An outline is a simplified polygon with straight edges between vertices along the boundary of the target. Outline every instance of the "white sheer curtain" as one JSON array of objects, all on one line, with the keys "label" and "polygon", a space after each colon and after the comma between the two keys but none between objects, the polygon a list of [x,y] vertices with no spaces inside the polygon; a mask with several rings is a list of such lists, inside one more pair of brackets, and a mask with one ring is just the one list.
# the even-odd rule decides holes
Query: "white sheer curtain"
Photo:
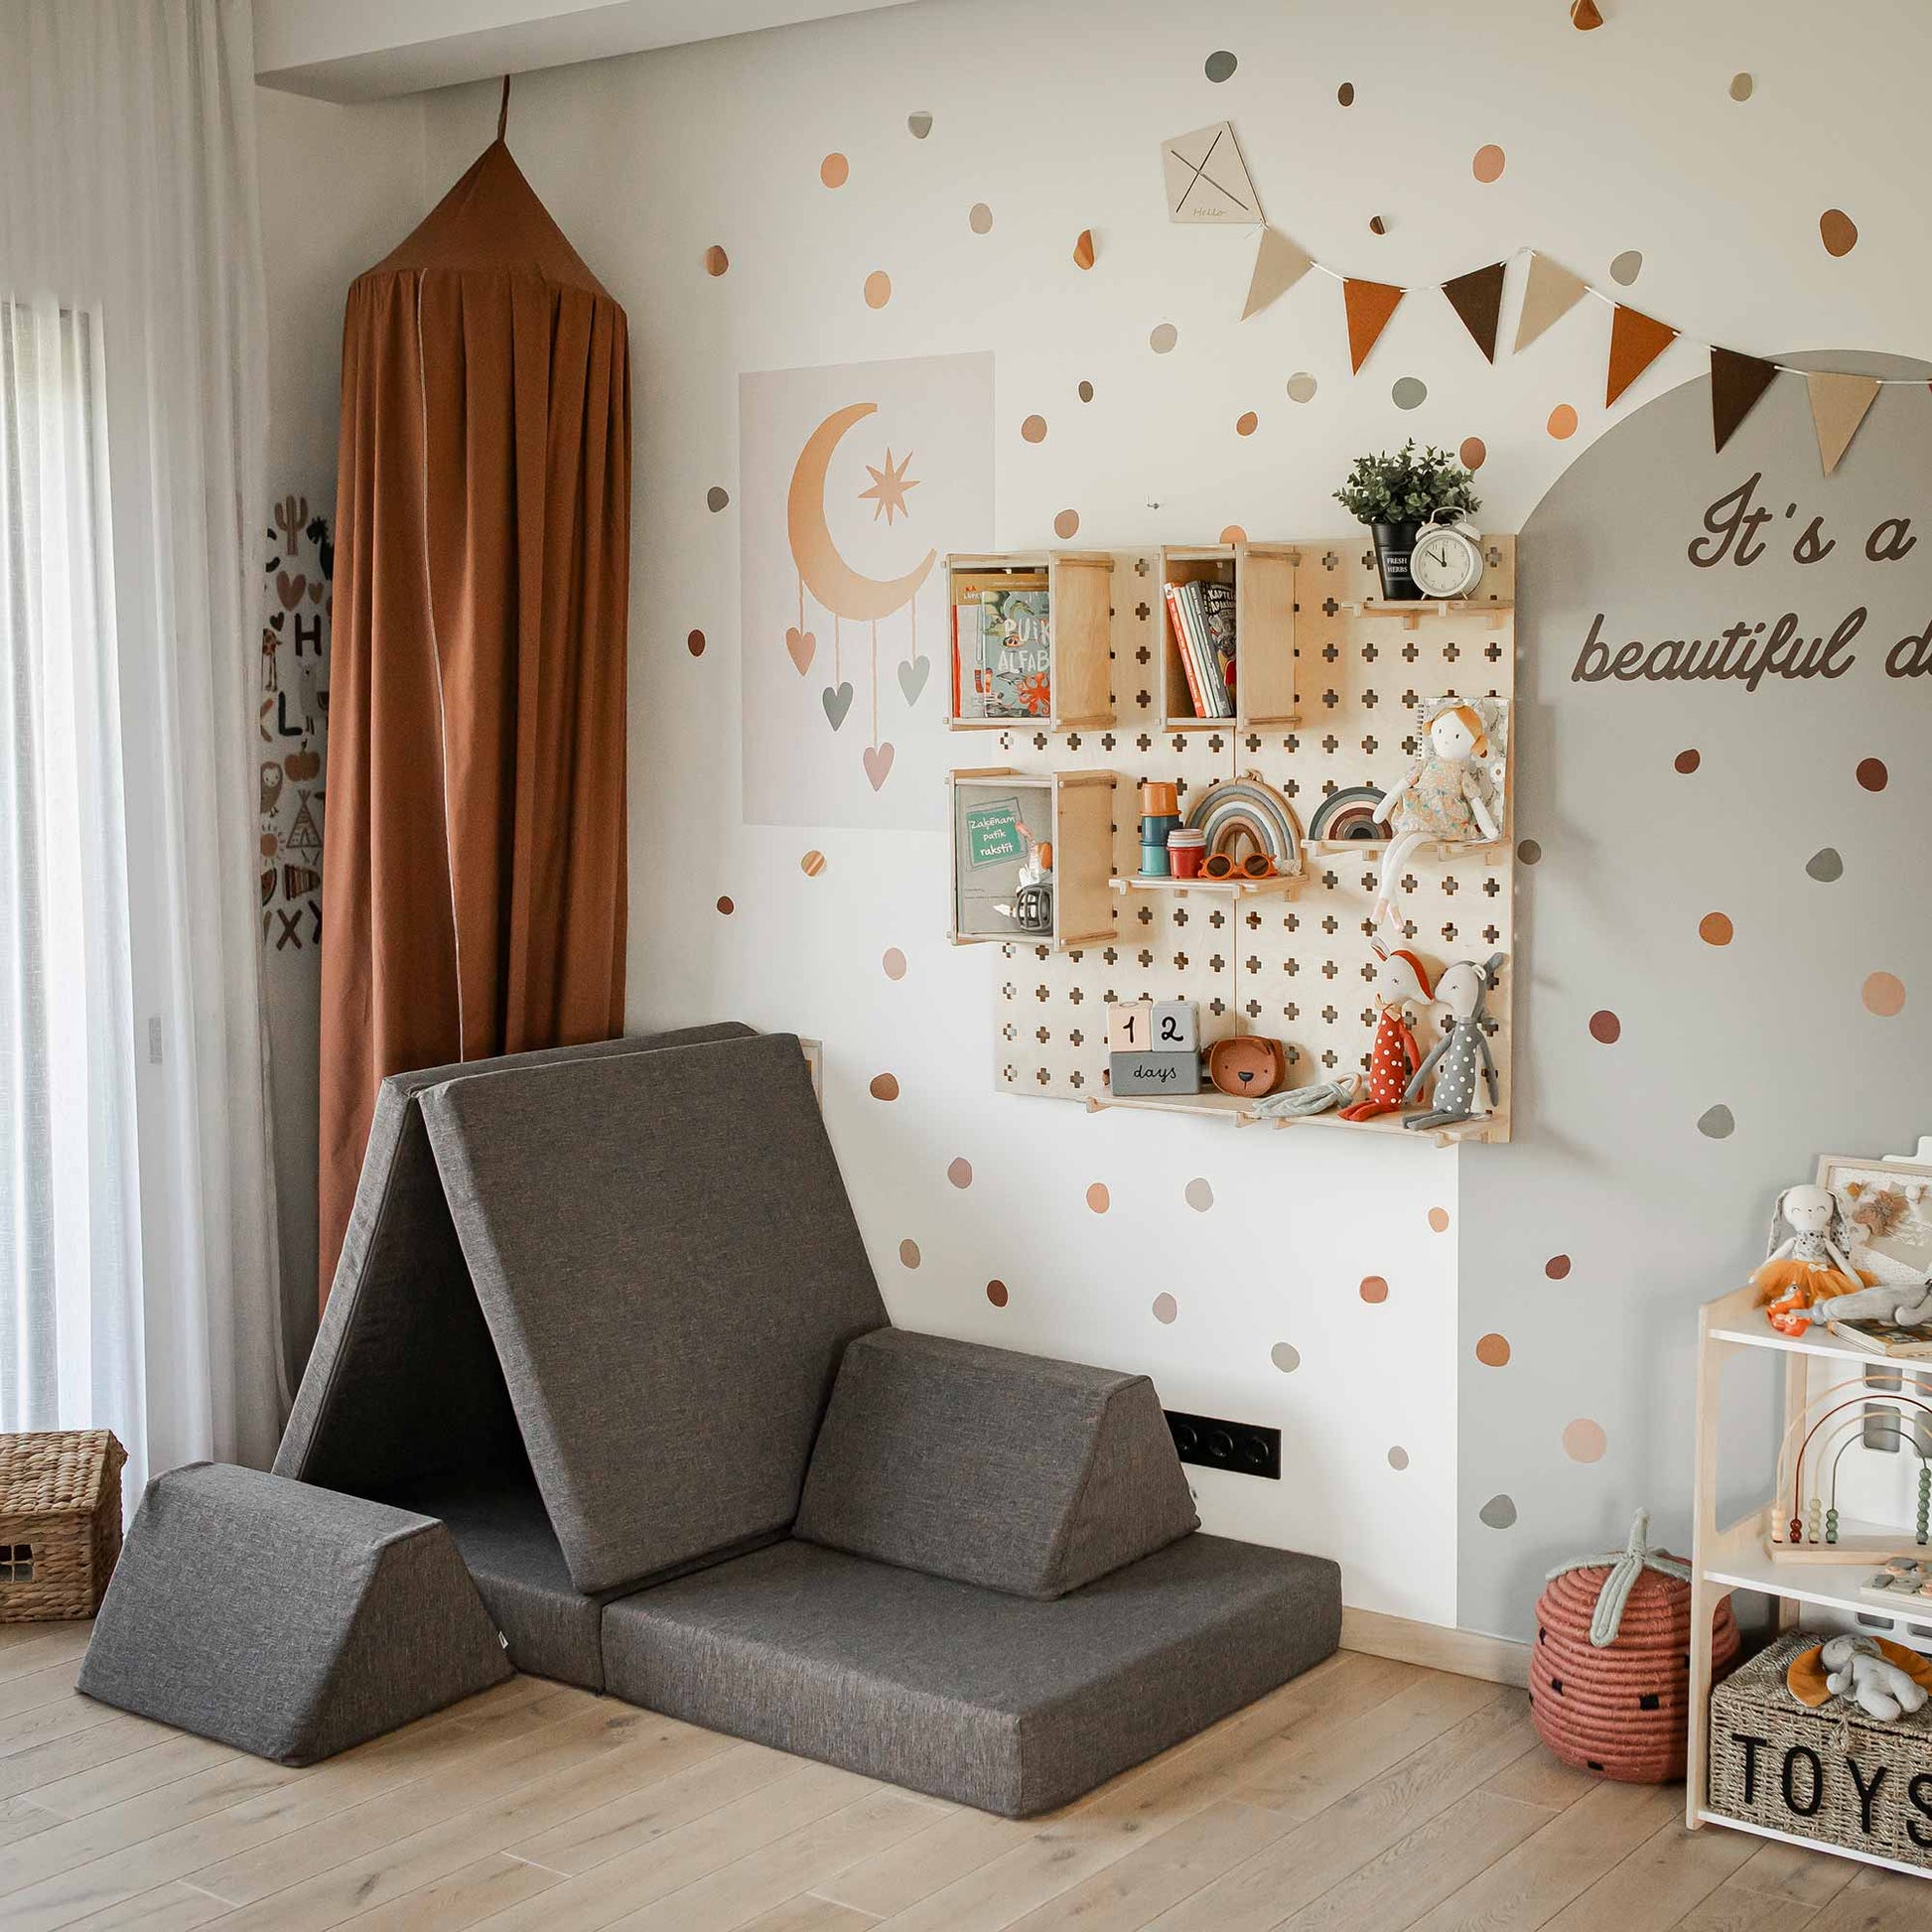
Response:
[{"label": "white sheer curtain", "polygon": [[282,1380],[250,784],[257,660],[252,540],[263,521],[264,340],[248,0],[0,0],[0,1429],[110,1426],[123,1439],[135,1479],[201,1454],[262,1463],[272,1454],[287,1395]]}]

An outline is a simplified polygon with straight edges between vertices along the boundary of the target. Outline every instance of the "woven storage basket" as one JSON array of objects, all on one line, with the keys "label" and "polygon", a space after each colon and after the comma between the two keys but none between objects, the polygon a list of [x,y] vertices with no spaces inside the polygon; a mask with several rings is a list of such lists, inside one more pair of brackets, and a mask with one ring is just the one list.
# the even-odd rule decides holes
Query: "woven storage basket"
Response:
[{"label": "woven storage basket", "polygon": [[[1538,1634],[1529,1663],[1534,1727],[1552,1751],[1567,1761],[1619,1781],[1661,1783],[1683,1777],[1685,1771],[1689,1705],[1689,1585],[1646,1568],[1632,1585],[1614,1641],[1601,1649],[1590,1644],[1590,1623],[1610,1568],[1607,1563],[1564,1572],[1549,1581],[1536,1607]],[[1721,1599],[1714,1629],[1714,1671],[1724,1671],[1738,1650],[1738,1634],[1727,1597]]]},{"label": "woven storage basket", "polygon": [[1711,1703],[1709,1809],[1747,1823],[1932,1870],[1932,1705],[1886,1724],[1873,1720],[1840,1698],[1814,1710],[1799,1703],[1786,1688],[1786,1669],[1793,1656],[1821,1641],[1819,1633],[1798,1631],[1779,1639],[1714,1690]]},{"label": "woven storage basket", "polygon": [[0,1436],[0,1623],[91,1617],[96,1612],[119,1556],[122,1542],[121,1473],[126,1453],[110,1431],[82,1431]]}]

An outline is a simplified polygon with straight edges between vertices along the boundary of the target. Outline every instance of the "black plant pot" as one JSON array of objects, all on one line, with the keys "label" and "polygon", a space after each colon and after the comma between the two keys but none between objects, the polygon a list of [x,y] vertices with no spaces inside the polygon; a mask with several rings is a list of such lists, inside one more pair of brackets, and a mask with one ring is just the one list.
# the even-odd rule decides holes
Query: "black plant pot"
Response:
[{"label": "black plant pot", "polygon": [[1391,601],[1415,601],[1421,596],[1411,574],[1411,559],[1420,527],[1415,521],[1398,524],[1376,523],[1372,528],[1384,599]]}]

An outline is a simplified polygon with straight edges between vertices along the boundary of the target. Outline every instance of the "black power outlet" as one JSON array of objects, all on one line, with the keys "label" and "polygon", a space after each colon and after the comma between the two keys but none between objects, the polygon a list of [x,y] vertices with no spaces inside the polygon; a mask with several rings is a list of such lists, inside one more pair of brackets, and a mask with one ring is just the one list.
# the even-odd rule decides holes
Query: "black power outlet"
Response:
[{"label": "black power outlet", "polygon": [[1242,1474],[1276,1480],[1281,1478],[1281,1435],[1279,1429],[1167,1410],[1166,1417],[1179,1459],[1184,1463],[1225,1469]]}]

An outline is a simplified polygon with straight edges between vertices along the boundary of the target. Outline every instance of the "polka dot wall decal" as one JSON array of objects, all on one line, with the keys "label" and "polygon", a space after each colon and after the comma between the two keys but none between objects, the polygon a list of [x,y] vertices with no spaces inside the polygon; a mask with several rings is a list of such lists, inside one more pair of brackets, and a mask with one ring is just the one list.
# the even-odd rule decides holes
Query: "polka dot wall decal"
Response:
[{"label": "polka dot wall decal", "polygon": [[1371,232],[1378,236],[1386,235],[1389,231],[1389,224],[1385,216],[1379,213],[1371,216],[1368,224]]},{"label": "polka dot wall decal", "polygon": [[1003,1309],[1008,1306],[1010,1298],[1009,1290],[1003,1282],[996,1279],[988,1282],[986,1289],[986,1297],[990,1304],[997,1309]]},{"label": "polka dot wall decal", "polygon": [[1156,1319],[1165,1324],[1172,1324],[1177,1317],[1177,1303],[1172,1294],[1164,1292],[1156,1297],[1152,1305],[1152,1311]]},{"label": "polka dot wall decal", "polygon": [[1236,55],[1222,49],[1209,55],[1204,64],[1205,76],[1210,82],[1219,83],[1226,81],[1235,71],[1238,65]]},{"label": "polka dot wall decal", "polygon": [[707,274],[715,278],[723,276],[729,268],[729,257],[726,251],[721,245],[713,244],[705,251],[704,264]]},{"label": "polka dot wall decal", "polygon": [[908,1238],[899,1242],[898,1255],[901,1265],[908,1269],[916,1269],[920,1264],[921,1256],[917,1243]]},{"label": "polka dot wall decal", "polygon": [[921,110],[909,114],[907,118],[907,129],[914,139],[923,140],[929,135],[933,125],[932,113]]},{"label": "polka dot wall decal", "polygon": [[1353,106],[1356,96],[1356,91],[1352,82],[1344,81],[1338,86],[1336,98],[1339,105],[1345,108]]},{"label": "polka dot wall decal", "polygon": [[1021,434],[1024,440],[1033,444],[1038,444],[1044,440],[1047,432],[1047,426],[1044,417],[1035,413],[1028,416],[1021,425]]},{"label": "polka dot wall decal", "polygon": [[1440,1206],[1433,1206],[1428,1211],[1427,1218],[1428,1224],[1433,1231],[1440,1234],[1447,1231],[1449,1225],[1450,1217],[1448,1210]]},{"label": "polka dot wall decal", "polygon": [[1546,1277],[1554,1281],[1566,1280],[1572,1271],[1572,1260],[1568,1254],[1558,1254],[1547,1260],[1544,1266]]},{"label": "polka dot wall decal", "polygon": [[969,211],[969,226],[975,234],[983,235],[989,233],[993,226],[993,215],[990,207],[983,203],[977,203]]},{"label": "polka dot wall decal", "polygon": [[1258,427],[1258,413],[1248,410],[1238,417],[1235,424],[1236,433],[1243,437],[1251,436]]},{"label": "polka dot wall decal", "polygon": [[1387,1460],[1390,1467],[1398,1472],[1409,1468],[1410,1458],[1407,1449],[1400,1446],[1393,1446],[1387,1451]]},{"label": "polka dot wall decal", "polygon": [[1199,1212],[1206,1212],[1213,1206],[1214,1196],[1210,1183],[1203,1177],[1196,1176],[1188,1181],[1182,1193],[1187,1205]]},{"label": "polka dot wall decal", "polygon": [[1501,1333],[1491,1332],[1480,1337],[1476,1343],[1474,1352],[1478,1362],[1486,1366],[1497,1368],[1507,1365],[1511,1357],[1510,1343]]},{"label": "polka dot wall decal", "polygon": [[973,1178],[973,1169],[968,1161],[962,1157],[953,1159],[947,1170],[947,1178],[954,1187],[964,1189],[971,1185]]},{"label": "polka dot wall decal", "polygon": [[1519,842],[1517,849],[1517,858],[1525,866],[1533,866],[1538,863],[1543,855],[1540,843],[1533,839],[1525,839]]},{"label": "polka dot wall decal", "polygon": [[1614,257],[1610,265],[1610,277],[1621,286],[1628,286],[1634,283],[1642,269],[1643,259],[1641,252],[1636,250],[1624,250]]},{"label": "polka dot wall decal", "polygon": [[1174,325],[1163,322],[1151,331],[1149,339],[1150,347],[1157,353],[1165,354],[1173,350],[1177,342],[1177,330]]},{"label": "polka dot wall decal", "polygon": [[1110,1205],[1110,1191],[1103,1182],[1093,1182],[1087,1188],[1085,1194],[1086,1204],[1091,1211],[1098,1214],[1107,1212]]},{"label": "polka dot wall decal", "polygon": [[866,279],[863,292],[866,305],[875,310],[883,309],[890,302],[893,290],[890,276],[884,270],[874,270]]},{"label": "polka dot wall decal", "polygon": [[1834,883],[1844,876],[1844,864],[1841,856],[1835,848],[1826,847],[1813,854],[1806,864],[1805,871],[1810,878],[1820,883]]},{"label": "polka dot wall decal", "polygon": [[1754,88],[1753,75],[1744,71],[1739,71],[1732,76],[1728,86],[1729,97],[1732,101],[1741,103],[1751,98]]},{"label": "polka dot wall decal", "polygon": [[728,896],[720,896],[716,901],[716,909],[722,915],[730,916],[735,911],[735,901]]},{"label": "polka dot wall decal", "polygon": [[1499,180],[1505,169],[1505,153],[1499,145],[1486,144],[1477,150],[1472,159],[1472,174],[1478,183],[1489,184]]},{"label": "polka dot wall decal", "polygon": [[1389,1285],[1384,1278],[1372,1275],[1363,1278],[1359,1284],[1358,1291],[1361,1300],[1366,1304],[1378,1305],[1387,1301],[1389,1293]]},{"label": "polka dot wall decal", "polygon": [[1591,1037],[1600,1043],[1613,1045],[1620,1037],[1621,1026],[1617,1014],[1608,1010],[1599,1010],[1590,1016],[1588,1023],[1588,1031]]},{"label": "polka dot wall decal", "polygon": [[1301,1353],[1291,1344],[1284,1341],[1274,1344],[1270,1352],[1270,1358],[1274,1366],[1283,1373],[1293,1373],[1301,1364]]},{"label": "polka dot wall decal", "polygon": [[888,1071],[875,1076],[869,1084],[869,1093],[876,1099],[883,1102],[894,1102],[899,1097],[899,1084],[895,1075]]},{"label": "polka dot wall decal", "polygon": [[1297,403],[1306,403],[1311,400],[1317,392],[1317,382],[1313,373],[1304,370],[1293,373],[1286,384],[1288,396]]},{"label": "polka dot wall decal", "polygon": [[1602,1457],[1607,1447],[1605,1434],[1600,1425],[1592,1420],[1585,1418],[1575,1420],[1568,1424],[1562,1432],[1562,1442],[1566,1452],[1573,1460],[1583,1463],[1594,1462]]},{"label": "polka dot wall decal", "polygon": [[1403,376],[1392,385],[1391,397],[1397,407],[1406,410],[1417,408],[1427,399],[1428,391],[1426,385],[1421,379],[1411,376]]},{"label": "polka dot wall decal", "polygon": [[702,629],[694,629],[687,634],[687,651],[694,657],[702,656],[706,647],[706,639]]},{"label": "polka dot wall decal", "polygon": [[1497,1493],[1482,1505],[1478,1513],[1479,1519],[1485,1526],[1498,1530],[1507,1530],[1517,1522],[1517,1510],[1512,1498],[1505,1493]]},{"label": "polka dot wall decal", "polygon": [[1701,762],[1701,753],[1695,749],[1688,749],[1679,753],[1674,759],[1674,768],[1679,774],[1688,775],[1695,773],[1699,769]]},{"label": "polka dot wall decal", "polygon": [[1077,532],[1080,526],[1080,519],[1077,511],[1067,508],[1060,511],[1054,516],[1053,527],[1056,535],[1063,540],[1072,538]]},{"label": "polka dot wall decal", "polygon": [[1707,943],[1717,948],[1729,944],[1734,934],[1733,923],[1727,915],[1720,911],[1714,911],[1705,915],[1699,922],[1699,936]]},{"label": "polka dot wall decal", "polygon": [[819,176],[824,188],[835,190],[844,186],[849,178],[849,165],[846,155],[834,152],[826,154],[820,165]]},{"label": "polka dot wall decal", "polygon": [[897,982],[904,978],[907,970],[906,957],[900,949],[893,947],[886,950],[882,958],[882,967],[885,974],[889,979]]},{"label": "polka dot wall decal", "polygon": [[1861,760],[1856,769],[1855,775],[1860,787],[1874,793],[1884,790],[1888,782],[1888,770],[1885,762],[1873,756]]},{"label": "polka dot wall decal", "polygon": [[1072,258],[1076,266],[1084,271],[1093,269],[1096,258],[1096,248],[1091,229],[1083,229],[1077,238],[1072,251]]},{"label": "polka dot wall decal", "polygon": [[721,483],[714,483],[704,492],[704,505],[714,516],[732,500],[732,492]]},{"label": "polka dot wall decal", "polygon": [[1734,1130],[1735,1123],[1731,1108],[1721,1103],[1708,1108],[1699,1118],[1697,1124],[1699,1132],[1708,1138],[1720,1140],[1728,1138]]},{"label": "polka dot wall decal", "polygon": [[1546,425],[1547,433],[1556,440],[1566,440],[1574,435],[1579,425],[1578,415],[1574,407],[1566,403],[1557,405],[1550,413]]},{"label": "polka dot wall decal", "polygon": [[1902,1010],[1906,999],[1906,990],[1902,982],[1893,974],[1883,971],[1874,971],[1864,980],[1862,990],[1862,1000],[1867,1011],[1878,1017],[1894,1017]]},{"label": "polka dot wall decal", "polygon": [[1829,208],[1820,216],[1819,223],[1821,241],[1827,252],[1835,258],[1842,258],[1856,246],[1859,238],[1858,228],[1849,215],[1839,208]]},{"label": "polka dot wall decal", "polygon": [[1083,379],[1078,385],[1076,392],[1080,401],[1084,403],[1092,401],[1094,396],[1094,386],[1090,380]]},{"label": "polka dot wall decal", "polygon": [[1230,545],[1247,542],[1247,533],[1244,527],[1238,524],[1231,524],[1224,527],[1220,534],[1218,542]]},{"label": "polka dot wall decal", "polygon": [[1482,439],[1472,436],[1464,439],[1459,447],[1458,458],[1463,467],[1472,472],[1480,469],[1486,459],[1486,447]]},{"label": "polka dot wall decal", "polygon": [[825,856],[821,851],[814,849],[806,852],[800,860],[801,869],[807,877],[815,877],[822,873],[827,863]]}]

